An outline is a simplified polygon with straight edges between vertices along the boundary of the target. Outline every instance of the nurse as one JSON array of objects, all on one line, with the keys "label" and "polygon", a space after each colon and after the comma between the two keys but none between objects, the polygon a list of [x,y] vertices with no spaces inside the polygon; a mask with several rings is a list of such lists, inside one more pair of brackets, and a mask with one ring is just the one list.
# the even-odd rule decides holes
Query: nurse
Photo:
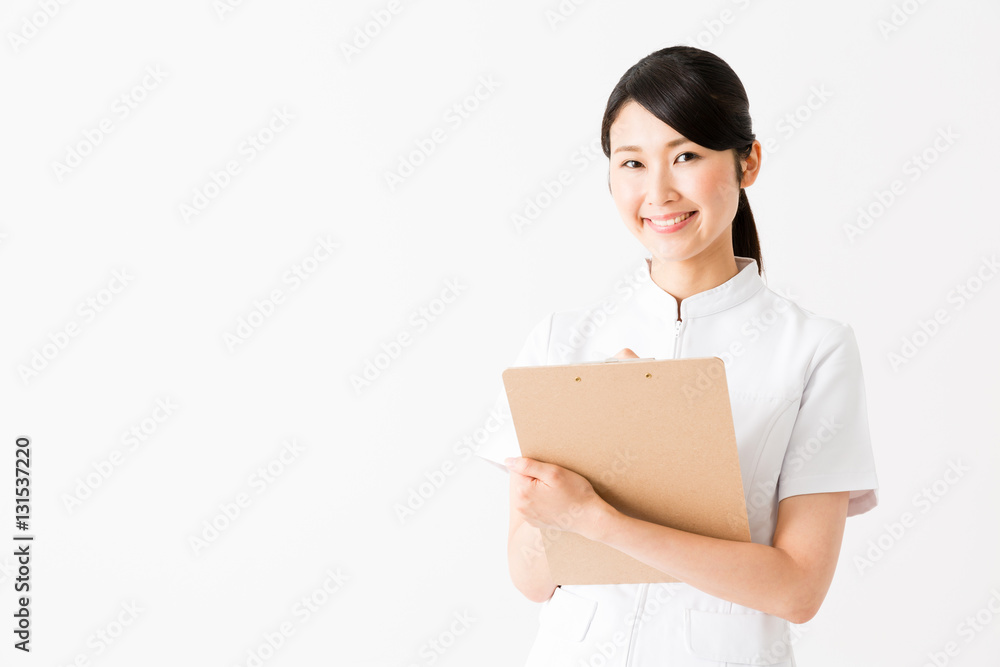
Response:
[{"label": "nurse", "polygon": [[[609,160],[609,190],[623,222],[648,253],[617,305],[553,312],[541,320],[529,335],[514,366],[564,364],[618,357],[673,358],[719,356],[725,363],[752,541],[743,543],[696,535],[622,515],[596,494],[588,480],[567,468],[520,456],[514,438],[501,436],[479,454],[505,463],[510,474],[508,558],[511,581],[529,599],[539,603],[539,630],[526,665],[551,667],[589,665],[654,666],[795,665],[796,625],[814,618],[828,592],[838,560],[847,517],[869,511],[878,501],[859,349],[851,326],[809,311],[769,289],[762,280],[761,248],[745,189],[754,183],[761,167],[761,145],[753,133],[746,90],[732,69],[714,53],[677,45],[651,53],[626,71],[610,95],[601,127],[602,147]],[[555,586],[541,546],[542,530],[567,530],[606,544],[678,579],[679,583]]]}]

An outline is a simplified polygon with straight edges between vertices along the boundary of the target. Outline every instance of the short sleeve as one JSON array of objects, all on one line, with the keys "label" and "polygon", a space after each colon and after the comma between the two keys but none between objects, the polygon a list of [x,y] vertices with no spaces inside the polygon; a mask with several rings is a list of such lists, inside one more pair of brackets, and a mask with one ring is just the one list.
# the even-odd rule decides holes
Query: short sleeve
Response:
[{"label": "short sleeve", "polygon": [[[511,419],[511,415],[505,389],[498,372],[498,381],[500,388],[492,415],[492,422],[499,425],[490,434],[489,439],[475,452],[478,456],[502,465],[505,457],[516,457],[521,455],[520,449]],[[547,365],[549,341],[553,314],[549,314],[536,324],[528,335],[511,367]]]},{"label": "short sleeve", "polygon": [[847,517],[862,514],[878,505],[878,486],[870,437],[864,382],[858,345],[852,328],[845,324],[839,324],[823,337],[813,357],[778,479],[778,501],[790,496],[814,493],[850,491]]}]

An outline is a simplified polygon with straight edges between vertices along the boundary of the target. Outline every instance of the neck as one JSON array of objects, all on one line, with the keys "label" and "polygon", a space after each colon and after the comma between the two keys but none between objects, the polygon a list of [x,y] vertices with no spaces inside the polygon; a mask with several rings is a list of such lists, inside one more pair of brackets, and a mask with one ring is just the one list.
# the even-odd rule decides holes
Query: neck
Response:
[{"label": "neck", "polygon": [[676,299],[679,305],[684,298],[716,287],[728,281],[738,273],[738,267],[733,252],[717,252],[712,256],[706,257],[701,255],[684,260],[662,262],[654,255],[651,261],[651,277],[653,282]]}]

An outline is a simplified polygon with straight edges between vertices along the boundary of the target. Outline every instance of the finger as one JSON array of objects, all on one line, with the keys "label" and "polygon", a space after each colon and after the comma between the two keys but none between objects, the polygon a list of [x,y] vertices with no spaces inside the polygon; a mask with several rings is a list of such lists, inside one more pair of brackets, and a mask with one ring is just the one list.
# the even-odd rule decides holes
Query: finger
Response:
[{"label": "finger", "polygon": [[527,457],[511,457],[505,459],[505,463],[510,471],[540,480],[544,482],[550,478],[554,465],[540,461]]},{"label": "finger", "polygon": [[634,353],[630,348],[624,348],[610,358],[625,359],[632,358],[636,359],[640,357]]}]

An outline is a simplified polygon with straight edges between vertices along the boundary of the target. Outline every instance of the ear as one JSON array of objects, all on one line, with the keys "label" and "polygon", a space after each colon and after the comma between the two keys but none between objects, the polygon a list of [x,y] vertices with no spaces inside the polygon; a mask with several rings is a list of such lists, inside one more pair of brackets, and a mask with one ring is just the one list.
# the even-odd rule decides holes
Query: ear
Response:
[{"label": "ear", "polygon": [[743,169],[743,176],[741,182],[740,187],[744,188],[748,187],[754,183],[756,179],[760,169],[762,158],[762,146],[759,140],[754,140],[750,153],[745,160],[741,160],[741,165]]}]

